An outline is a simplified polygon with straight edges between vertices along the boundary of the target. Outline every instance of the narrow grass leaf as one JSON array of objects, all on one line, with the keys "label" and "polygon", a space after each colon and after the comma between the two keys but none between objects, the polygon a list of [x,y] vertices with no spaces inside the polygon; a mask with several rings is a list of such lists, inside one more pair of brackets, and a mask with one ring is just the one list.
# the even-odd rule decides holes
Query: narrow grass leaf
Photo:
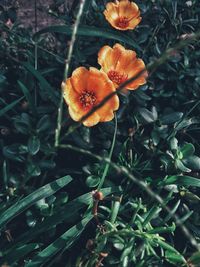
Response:
[{"label": "narrow grass leaf", "polygon": [[0,110],[0,118],[2,116],[9,111],[15,107],[24,97],[22,97],[18,99],[7,105],[3,108]]},{"label": "narrow grass leaf", "polygon": [[3,258],[0,262],[0,266],[5,266],[3,265],[5,262],[11,266],[17,261],[18,261],[25,256],[36,249],[40,248],[38,247],[40,246],[36,243],[30,243],[32,244],[22,245],[18,247],[14,247],[16,248],[10,252],[12,253],[10,253],[4,257]]},{"label": "narrow grass leaf", "polygon": [[[80,36],[93,37],[97,37],[115,40],[118,41],[125,43],[133,47],[133,48],[137,48],[140,52],[141,50],[141,49],[133,40],[133,39],[124,34],[120,32],[120,33],[114,30],[98,28],[91,26],[80,26],[77,33]],[[65,25],[57,25],[53,26],[50,26],[43,29],[39,31],[35,34],[33,38],[35,39],[39,37],[41,34],[48,33],[61,33],[67,35],[71,35],[72,33],[72,27]]]},{"label": "narrow grass leaf", "polygon": [[43,250],[37,255],[29,262],[24,266],[27,267],[35,267],[42,266],[61,250],[63,251],[68,249],[77,239],[83,231],[87,225],[93,217],[94,216],[90,215],[85,218],[79,223],[68,230],[55,241]]},{"label": "narrow grass leaf", "polygon": [[33,113],[36,113],[36,109],[34,103],[33,104],[33,99],[30,93],[28,88],[20,81],[18,81],[18,84],[23,93],[26,98]]},{"label": "narrow grass leaf", "polygon": [[25,62],[21,64],[38,80],[41,86],[41,89],[44,90],[44,91],[49,98],[54,104],[58,105],[59,101],[59,97],[58,93],[54,90],[47,80],[43,77],[39,71],[35,70],[35,68],[31,65],[28,63]]},{"label": "narrow grass leaf", "polygon": [[[79,218],[80,214],[80,210],[84,208],[89,205],[92,201],[92,193],[90,192],[80,196],[61,207],[51,216],[44,219],[41,223],[36,225],[35,227],[21,235],[18,239],[15,239],[15,243],[21,242],[22,243],[26,243],[29,241],[34,239],[38,235],[45,232],[62,223],[66,221],[69,223],[72,222],[78,218]],[[110,188],[105,188],[100,191],[104,194],[104,198],[112,193],[121,191],[119,187],[108,187]]]},{"label": "narrow grass leaf", "polygon": [[15,217],[26,209],[28,208],[39,200],[50,196],[60,189],[65,186],[72,181],[72,180],[71,176],[65,176],[61,178],[42,187],[38,189],[15,204],[9,208],[4,212],[0,215],[0,229],[2,228],[10,221]]},{"label": "narrow grass leaf", "polygon": [[191,186],[196,187],[200,187],[200,179],[189,176],[173,175],[175,176],[168,176],[166,180],[164,181],[164,185],[168,185],[172,184],[181,185],[187,187]]}]

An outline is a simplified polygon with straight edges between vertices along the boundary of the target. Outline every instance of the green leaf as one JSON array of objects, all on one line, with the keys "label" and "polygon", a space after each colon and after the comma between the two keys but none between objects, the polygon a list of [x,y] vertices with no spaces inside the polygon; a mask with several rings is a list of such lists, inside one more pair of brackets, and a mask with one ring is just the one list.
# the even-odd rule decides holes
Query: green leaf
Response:
[{"label": "green leaf", "polygon": [[23,114],[17,115],[14,119],[14,125],[18,132],[22,133],[23,134],[28,135],[31,131],[32,125],[32,121],[30,115],[26,113],[21,113]]},{"label": "green leaf", "polygon": [[39,82],[41,87],[41,88],[49,98],[54,104],[58,105],[59,101],[59,97],[58,92],[54,89],[52,87],[45,78],[41,75],[39,71],[35,70],[35,68],[31,65],[30,64],[25,62],[26,63],[21,63]]},{"label": "green leaf", "polygon": [[172,226],[170,226],[158,227],[151,230],[147,231],[148,234],[157,234],[166,233],[170,232],[171,233],[175,231],[176,227],[176,226],[173,222]]},{"label": "green leaf", "polygon": [[[92,37],[97,37],[109,39],[125,43],[141,51],[140,45],[139,47],[136,42],[134,42],[132,38],[128,37],[127,34],[113,30],[105,28],[105,29],[93,27],[94,26],[80,26],[77,33],[79,36]],[[34,40],[38,38],[41,34],[48,33],[60,33],[71,36],[73,28],[69,26],[63,25],[57,25],[53,26],[50,26],[43,29],[37,32],[33,37]]]},{"label": "green leaf", "polygon": [[117,218],[119,212],[121,201],[121,199],[120,199],[118,200],[117,200],[114,202],[110,216],[110,223],[113,224],[114,224]]},{"label": "green leaf", "polygon": [[90,176],[88,176],[86,180],[86,183],[88,187],[97,187],[100,181],[100,178],[96,176],[92,175]]},{"label": "green leaf", "polygon": [[25,148],[27,147],[24,147],[21,145],[17,143],[16,143],[12,144],[13,145],[3,147],[3,155],[7,158],[15,161],[22,162],[25,160],[24,156],[22,155],[26,153]]},{"label": "green leaf", "polygon": [[0,266],[4,266],[3,265],[5,262],[12,266],[15,262],[19,260],[34,250],[39,248],[39,245],[35,243],[30,243],[32,244],[23,245],[16,247],[9,253],[4,257],[3,258],[0,262]]},{"label": "green leaf", "polygon": [[168,114],[161,117],[160,119],[162,124],[166,125],[174,123],[178,121],[183,117],[183,113],[181,112],[174,112],[169,114]]},{"label": "green leaf", "polygon": [[49,115],[44,115],[38,122],[36,128],[38,133],[44,132],[45,131],[51,126],[51,122],[50,117]]},{"label": "green leaf", "polygon": [[150,123],[151,123],[157,120],[157,116],[152,112],[148,110],[145,108],[140,108],[139,111],[139,113],[145,121],[145,122]]},{"label": "green leaf", "polygon": [[41,170],[38,164],[31,161],[31,162],[28,163],[26,169],[27,169],[28,177],[26,180],[26,181],[31,177],[35,177],[40,175],[41,174]]},{"label": "green leaf", "polygon": [[173,150],[177,150],[178,148],[178,141],[174,136],[172,139],[171,137],[170,144],[170,148]]},{"label": "green leaf", "polygon": [[177,168],[183,172],[191,172],[191,169],[187,168],[183,163],[181,160],[177,159],[176,159],[175,163],[176,167]]},{"label": "green leaf", "polygon": [[36,155],[38,152],[40,148],[40,141],[38,137],[36,136],[31,136],[28,141],[28,149],[31,155]]},{"label": "green leaf", "polygon": [[193,144],[189,143],[185,144],[183,147],[182,146],[180,151],[182,152],[183,157],[188,157],[193,155],[195,151],[195,148]]},{"label": "green leaf", "polygon": [[148,214],[145,214],[144,222],[142,224],[144,228],[150,221],[151,223],[151,221],[161,210],[161,209],[158,205],[154,205],[147,213]]},{"label": "green leaf", "polygon": [[180,255],[180,253],[173,247],[164,241],[159,239],[158,239],[154,242],[157,242],[160,246],[161,247],[170,252],[174,253],[178,255]]},{"label": "green leaf", "polygon": [[0,215],[0,229],[1,229],[10,221],[19,214],[23,212],[23,211],[31,206],[39,200],[47,197],[53,194],[60,189],[65,186],[72,181],[72,180],[71,176],[65,176],[61,178],[38,189],[29,195],[19,201],[9,208],[4,212]]},{"label": "green leaf", "polygon": [[26,98],[33,113],[36,113],[37,112],[33,101],[33,98],[30,93],[28,88],[20,81],[18,81],[18,84],[23,93]]},{"label": "green leaf", "polygon": [[191,264],[195,264],[193,265],[198,266],[200,265],[200,252],[199,251],[195,253],[190,257],[189,262],[191,262]]},{"label": "green leaf", "polygon": [[24,97],[22,97],[18,99],[7,105],[3,108],[0,110],[0,118],[2,116],[9,111],[15,107]]},{"label": "green leaf", "polygon": [[184,164],[189,168],[191,168],[193,170],[200,170],[200,158],[196,156],[191,156],[185,159],[183,159]]},{"label": "green leaf", "polygon": [[24,266],[27,267],[35,267],[42,266],[47,262],[56,254],[61,250],[64,251],[70,247],[77,239],[83,231],[87,225],[93,217],[94,216],[90,215],[85,218],[78,224],[74,226],[68,230],[55,241],[43,250],[37,255],[29,262]]},{"label": "green leaf", "polygon": [[181,185],[187,187],[192,186],[196,187],[200,187],[200,179],[195,178],[190,176],[178,176],[174,175],[176,176],[168,176],[168,178],[163,182],[165,186],[166,185],[174,184]]},{"label": "green leaf", "polygon": [[170,251],[166,251],[165,256],[166,260],[171,263],[173,264],[182,263],[186,263],[186,261],[182,255],[180,254],[174,253]]}]

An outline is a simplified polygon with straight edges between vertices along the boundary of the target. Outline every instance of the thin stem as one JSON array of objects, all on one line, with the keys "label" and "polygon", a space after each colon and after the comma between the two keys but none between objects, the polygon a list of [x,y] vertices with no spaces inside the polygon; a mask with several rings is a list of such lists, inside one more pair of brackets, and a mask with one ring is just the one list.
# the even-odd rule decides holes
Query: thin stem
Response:
[{"label": "thin stem", "polygon": [[[78,29],[83,11],[84,11],[84,7],[86,0],[81,0],[80,3],[79,9],[75,23],[73,29],[71,40],[67,57],[65,66],[63,82],[64,81],[67,79],[69,71],[69,69],[73,53],[73,51],[76,39]],[[55,131],[55,146],[56,148],[59,144],[60,134],[61,130],[61,126],[63,109],[63,91],[61,91],[61,95],[60,102],[58,110],[57,125],[57,127]]]},{"label": "thin stem", "polygon": [[[112,143],[108,159],[109,159],[109,161],[111,160],[115,144],[116,140],[117,130],[117,117],[115,113],[115,127]],[[110,162],[107,162],[105,167],[104,170],[104,171],[99,184],[97,190],[97,191],[101,191],[100,190],[102,187],[105,181],[105,179],[106,177],[110,166]]]}]

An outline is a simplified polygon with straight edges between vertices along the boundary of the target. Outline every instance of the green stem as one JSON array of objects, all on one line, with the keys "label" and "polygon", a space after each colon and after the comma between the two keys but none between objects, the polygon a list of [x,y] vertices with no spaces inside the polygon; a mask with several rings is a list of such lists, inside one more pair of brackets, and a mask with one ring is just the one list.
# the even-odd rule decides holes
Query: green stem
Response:
[{"label": "green stem", "polygon": [[[109,159],[109,161],[111,160],[115,144],[116,140],[117,130],[117,117],[115,113],[115,127],[112,143],[108,159]],[[102,187],[105,181],[105,179],[107,175],[110,165],[110,162],[107,162],[105,166],[104,171],[99,184],[97,190],[97,191],[101,191],[100,190]]]},{"label": "green stem", "polygon": [[[69,48],[65,66],[63,81],[65,82],[68,77],[70,65],[73,53],[73,51],[77,35],[78,29],[84,9],[84,7],[86,0],[81,0],[80,3],[79,9],[75,23],[73,29],[72,36]],[[63,92],[61,92],[60,104],[59,105],[58,110],[57,123],[57,127],[55,131],[55,147],[58,147],[59,143],[61,128],[62,117],[63,111]]]}]

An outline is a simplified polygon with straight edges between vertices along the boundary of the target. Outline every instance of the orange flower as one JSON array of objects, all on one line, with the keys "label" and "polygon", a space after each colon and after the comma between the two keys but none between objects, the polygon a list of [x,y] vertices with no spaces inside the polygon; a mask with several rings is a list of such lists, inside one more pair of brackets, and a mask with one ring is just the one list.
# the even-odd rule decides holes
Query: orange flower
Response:
[{"label": "orange flower", "polygon": [[[115,44],[113,48],[106,46],[102,47],[98,54],[98,62],[101,66],[101,70],[105,72],[108,76],[109,78],[114,84],[116,88],[121,84],[127,80],[135,76],[141,72],[143,70],[145,70],[145,66],[144,62],[136,57],[136,53],[134,51],[130,50],[126,50],[123,46],[119,44]],[[129,83],[126,87],[126,89],[133,90],[137,89],[140,85],[142,85],[146,83],[147,73],[146,71],[140,75],[137,79]]]},{"label": "orange flower", "polygon": [[127,30],[133,30],[140,22],[142,18],[140,16],[140,11],[138,7],[134,2],[130,2],[129,0],[124,0],[118,1],[116,0],[115,3],[110,2],[106,5],[106,9],[104,12],[105,17],[110,24],[116,29],[124,31]]},{"label": "orange flower", "polygon": [[[79,67],[73,72],[71,77],[62,83],[63,95],[66,102],[69,107],[69,114],[73,120],[78,121],[85,115],[94,107],[101,102],[104,98],[115,90],[113,83],[109,80],[106,74],[92,67],[88,70],[83,67]],[[83,122],[84,125],[90,127],[95,125],[99,122],[106,122],[112,120],[114,116],[114,111],[118,109],[119,105],[119,99],[117,95],[115,95],[105,103],[105,104],[86,119]]]}]

